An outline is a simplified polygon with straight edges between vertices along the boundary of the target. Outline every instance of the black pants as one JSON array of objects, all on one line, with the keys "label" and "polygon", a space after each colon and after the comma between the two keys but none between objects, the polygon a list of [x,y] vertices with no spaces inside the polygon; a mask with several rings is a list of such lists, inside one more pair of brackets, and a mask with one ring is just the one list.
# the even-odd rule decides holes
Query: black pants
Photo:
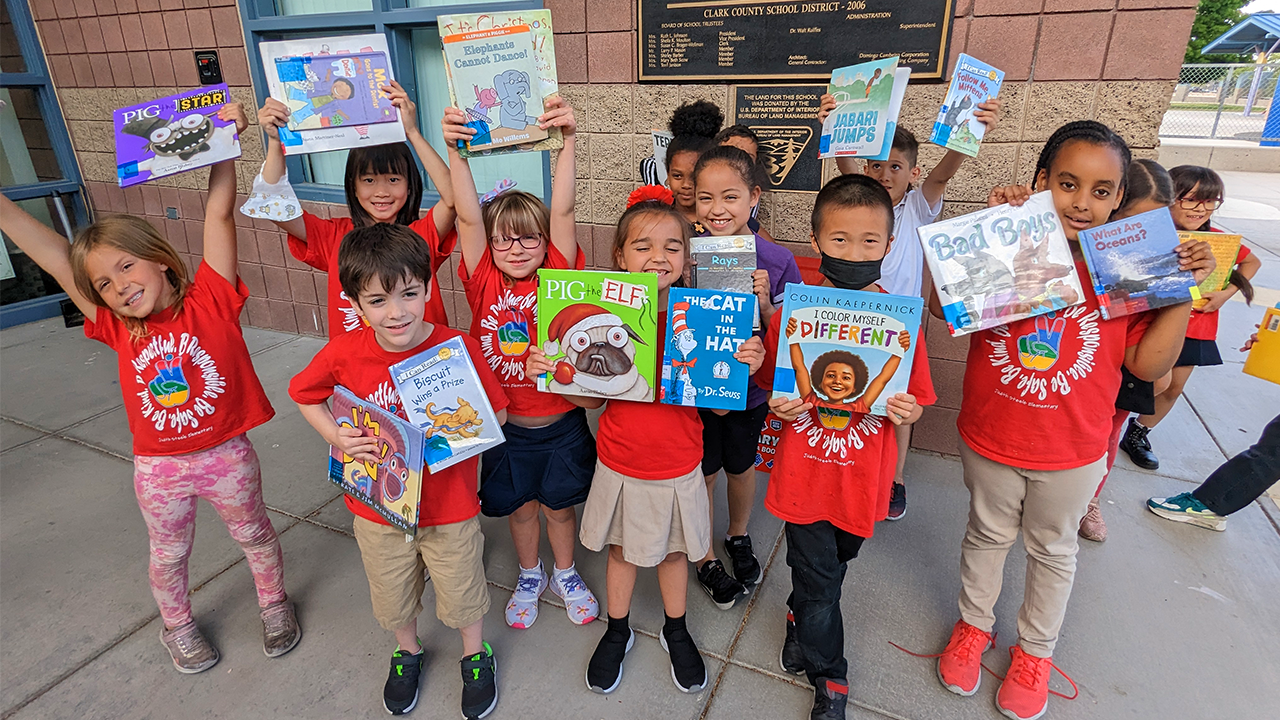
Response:
[{"label": "black pants", "polygon": [[1266,425],[1257,443],[1228,460],[1210,475],[1203,484],[1191,492],[1194,497],[1215,513],[1225,516],[1236,512],[1255,500],[1280,478],[1280,415]]},{"label": "black pants", "polygon": [[816,523],[802,525],[785,523],[785,534],[788,546],[786,561],[791,570],[793,590],[787,601],[795,620],[797,640],[804,653],[805,669],[809,680],[816,688],[819,678],[846,681],[848,664],[844,654],[844,635],[840,599],[848,561],[856,557],[865,538],[843,531],[825,520]]}]

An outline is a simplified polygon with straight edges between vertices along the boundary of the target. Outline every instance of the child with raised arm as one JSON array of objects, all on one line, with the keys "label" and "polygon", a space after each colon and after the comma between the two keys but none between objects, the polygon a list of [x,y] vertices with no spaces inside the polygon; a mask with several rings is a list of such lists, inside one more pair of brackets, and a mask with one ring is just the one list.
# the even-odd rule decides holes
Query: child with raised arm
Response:
[{"label": "child with raised arm", "polygon": [[[72,246],[6,198],[0,198],[0,229],[59,283],[86,318],[85,335],[108,345],[117,352],[120,384],[134,444],[134,487],[150,540],[149,582],[163,621],[160,637],[179,673],[199,673],[212,667],[221,657],[193,620],[188,581],[188,564],[194,537],[197,499],[209,501],[245,554],[262,610],[263,650],[269,658],[285,654],[296,645],[302,634],[284,588],[281,547],[263,501],[259,460],[246,433],[275,415],[253,368],[238,319],[249,292],[238,276],[234,206],[236,187],[234,161],[226,160],[211,167],[205,207],[203,259],[192,280],[175,249],[147,221],[127,215],[105,216],[80,232]],[[218,112],[220,120],[234,120],[238,133],[248,125],[240,104],[229,103]]]}]

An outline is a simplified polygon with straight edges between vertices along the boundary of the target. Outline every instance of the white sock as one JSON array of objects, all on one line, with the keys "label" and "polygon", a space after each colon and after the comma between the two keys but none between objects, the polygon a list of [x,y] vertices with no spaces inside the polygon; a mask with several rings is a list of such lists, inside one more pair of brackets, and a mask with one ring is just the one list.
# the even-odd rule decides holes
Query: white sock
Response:
[{"label": "white sock", "polygon": [[562,575],[570,573],[574,571],[577,563],[573,563],[568,568],[562,569],[557,566],[553,564],[553,576],[557,578],[561,577]]},{"label": "white sock", "polygon": [[524,568],[521,564],[520,569],[520,575],[543,575],[542,563],[540,559],[538,563],[534,568]]}]

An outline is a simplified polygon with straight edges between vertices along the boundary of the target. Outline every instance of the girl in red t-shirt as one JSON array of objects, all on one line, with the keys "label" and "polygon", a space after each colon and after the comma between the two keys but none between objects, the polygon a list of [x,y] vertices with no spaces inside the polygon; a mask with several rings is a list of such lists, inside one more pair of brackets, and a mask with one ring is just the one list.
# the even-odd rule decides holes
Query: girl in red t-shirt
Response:
[{"label": "girl in red t-shirt", "polygon": [[[708,684],[705,666],[685,623],[689,561],[704,557],[710,545],[709,502],[701,470],[702,428],[696,408],[661,403],[564,396],[582,407],[605,407],[599,419],[597,463],[590,493],[584,506],[580,538],[585,547],[596,552],[608,546],[607,585],[608,626],[589,662],[585,677],[590,690],[610,694],[621,682],[623,660],[635,641],[628,617],[638,567],[656,567],[666,618],[660,640],[670,657],[673,681],[682,692],[695,692]],[[650,272],[658,275],[658,308],[667,308],[667,291],[687,270],[689,228],[665,188],[649,186],[633,192],[628,210],[619,219],[613,251],[614,267],[625,272]],[[764,358],[760,338],[751,337],[734,356],[755,372]],[[527,376],[557,372],[540,348],[532,347],[526,369]],[[666,312],[658,311],[658,337],[665,337]]]},{"label": "girl in red t-shirt", "polygon": [[[560,395],[538,392],[534,380],[524,372],[529,348],[536,340],[537,270],[542,267],[565,269],[584,267],[575,232],[575,116],[572,108],[559,96],[547,99],[540,127],[561,127],[565,144],[558,157],[550,210],[533,194],[510,189],[480,204],[468,162],[458,154],[457,141],[469,139],[476,131],[465,126],[466,116],[456,108],[446,108],[441,126],[447,144],[457,207],[462,259],[458,270],[472,313],[471,333],[511,402],[503,432],[508,441],[483,454],[479,494],[482,512],[489,517],[507,517],[521,569],[505,611],[505,620],[512,628],[529,628],[538,617],[539,597],[548,587],[564,601],[570,621],[582,626],[598,616],[598,601],[576,570],[574,559],[577,530],[576,505],[586,500],[596,460],[595,444],[584,411]],[[539,556],[540,514],[547,518],[547,535],[556,561],[551,576],[545,572]]]},{"label": "girl in red t-shirt", "polygon": [[[259,122],[268,137],[267,155],[248,202],[241,208],[244,215],[271,221],[288,234],[288,249],[294,258],[328,274],[326,298],[328,337],[367,327],[339,285],[336,258],[342,238],[353,228],[384,222],[406,225],[419,234],[431,249],[433,275],[448,258],[455,244],[453,194],[448,167],[425,139],[417,126],[416,106],[397,81],[381,88],[399,112],[409,143],[414,147],[440,198],[424,217],[419,216],[424,185],[409,148],[404,142],[355,148],[348,153],[344,181],[349,217],[320,218],[302,209],[288,182],[279,128],[285,127],[290,113],[282,102],[270,97],[259,111]],[[438,282],[431,282],[425,320],[434,323],[449,325]]]},{"label": "girl in red t-shirt", "polygon": [[[118,354],[119,380],[134,441],[135,491],[150,538],[149,580],[164,623],[160,636],[180,673],[201,673],[219,660],[218,650],[203,636],[192,617],[187,570],[194,535],[197,497],[211,503],[245,553],[256,586],[264,630],[264,650],[271,658],[287,653],[302,635],[284,589],[281,546],[265,510],[258,457],[245,432],[268,421],[274,414],[251,364],[238,319],[249,292],[237,275],[236,229],[233,218],[236,184],[234,161],[227,160],[211,167],[204,223],[204,259],[192,281],[176,250],[146,221],[125,215],[106,216],[81,231],[72,245],[5,198],[0,199],[0,229],[55,279],[85,316],[85,335],[110,345]],[[248,125],[240,105],[227,103],[218,113],[219,119],[234,120],[239,133]]]}]

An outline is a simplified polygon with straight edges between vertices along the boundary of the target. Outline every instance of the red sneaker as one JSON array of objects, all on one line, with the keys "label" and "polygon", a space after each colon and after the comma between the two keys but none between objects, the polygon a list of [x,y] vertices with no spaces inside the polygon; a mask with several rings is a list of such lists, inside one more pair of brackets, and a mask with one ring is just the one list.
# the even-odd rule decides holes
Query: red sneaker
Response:
[{"label": "red sneaker", "polygon": [[1043,716],[1047,708],[1047,700],[1049,692],[1067,699],[1075,699],[1049,690],[1048,685],[1051,672],[1056,669],[1075,687],[1075,683],[1052,663],[1051,658],[1040,658],[1026,654],[1016,643],[1010,648],[1011,664],[996,697],[996,705],[1002,714],[1015,720],[1034,720]]},{"label": "red sneaker", "polygon": [[993,646],[993,636],[959,619],[954,626],[949,642],[938,660],[937,673],[940,680],[947,689],[962,696],[972,696],[979,688],[981,676],[981,654]]}]

